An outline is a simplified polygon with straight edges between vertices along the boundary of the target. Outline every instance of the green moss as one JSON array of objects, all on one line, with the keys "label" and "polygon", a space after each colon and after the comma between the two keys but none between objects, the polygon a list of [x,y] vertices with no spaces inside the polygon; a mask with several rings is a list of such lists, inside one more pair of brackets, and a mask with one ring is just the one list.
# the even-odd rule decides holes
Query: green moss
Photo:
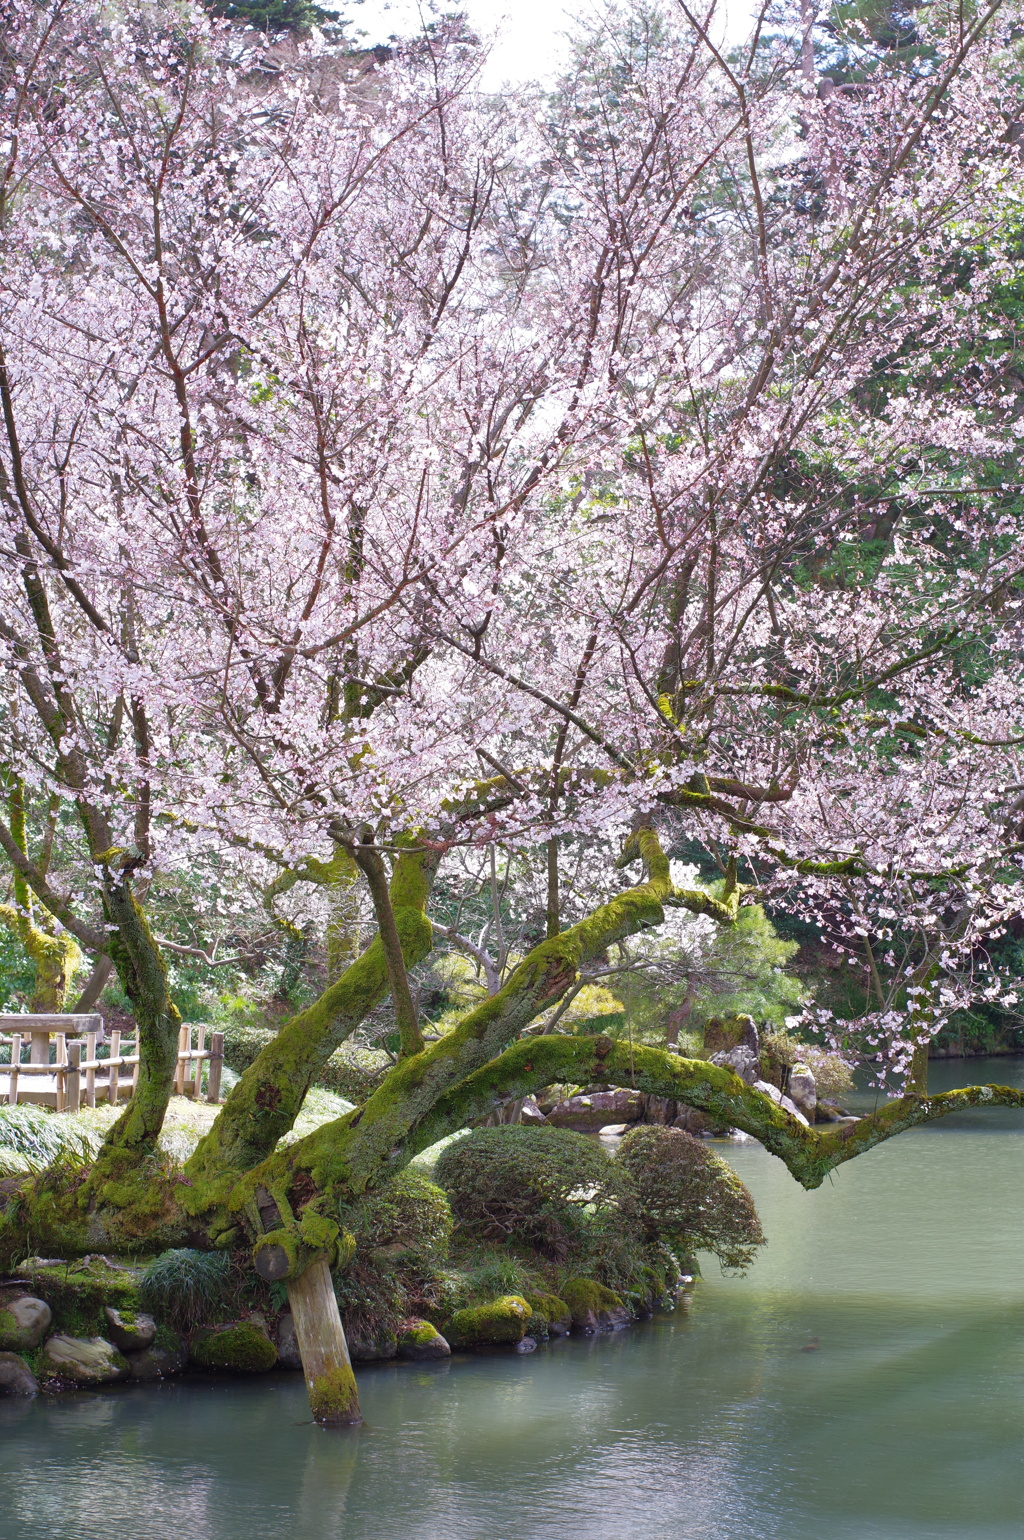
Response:
[{"label": "green moss", "polygon": [[235,1324],[201,1333],[193,1340],[190,1352],[193,1360],[200,1367],[246,1373],[265,1372],[275,1366],[277,1359],[276,1349],[264,1330],[253,1322],[241,1322]]},{"label": "green moss", "polygon": [[565,1300],[552,1293],[531,1293],[525,1296],[533,1311],[544,1319],[548,1325],[568,1322],[571,1318],[571,1311]]},{"label": "green moss", "polygon": [[624,1308],[622,1298],[593,1279],[577,1277],[566,1280],[560,1289],[575,1325],[584,1326],[591,1324],[593,1318],[600,1319],[601,1313]]},{"label": "green moss", "polygon": [[[214,1127],[201,1142],[185,1169],[191,1178],[218,1174],[224,1167],[247,1170],[272,1153],[280,1138],[290,1130],[301,1108],[304,1095],[330,1057],[388,991],[388,974],[383,946],[378,936],[315,1003],[284,1024],[234,1086]],[[434,936],[424,908],[428,886],[427,867],[437,860],[422,850],[401,855],[390,887],[395,919],[406,967],[411,967],[430,952]]]},{"label": "green moss", "polygon": [[308,1386],[310,1404],[315,1420],[324,1424],[355,1425],[361,1421],[356,1383],[353,1371],[347,1366],[339,1366],[315,1377]]},{"label": "green moss", "polygon": [[514,1345],[523,1339],[532,1313],[530,1305],[521,1296],[505,1296],[484,1305],[456,1311],[448,1323],[445,1334],[452,1347],[469,1348],[492,1345]]},{"label": "green moss", "polygon": [[139,1278],[134,1268],[113,1266],[106,1257],[88,1256],[81,1260],[45,1265],[38,1259],[30,1259],[17,1268],[18,1275],[24,1278],[34,1294],[48,1304],[53,1314],[53,1332],[79,1337],[104,1336],[107,1326],[102,1307],[108,1304],[125,1314],[140,1309]]}]

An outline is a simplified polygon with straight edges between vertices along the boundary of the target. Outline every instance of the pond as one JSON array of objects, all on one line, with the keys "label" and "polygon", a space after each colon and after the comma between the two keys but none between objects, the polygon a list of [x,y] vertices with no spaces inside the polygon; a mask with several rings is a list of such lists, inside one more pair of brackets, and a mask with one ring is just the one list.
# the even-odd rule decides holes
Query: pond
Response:
[{"label": "pond", "polygon": [[[721,1146],[756,1196],[769,1243],[746,1279],[722,1278],[711,1263],[688,1308],[614,1336],[563,1341],[525,1357],[495,1355],[438,1366],[378,1366],[360,1375],[366,1425],[356,1433],[325,1432],[310,1424],[300,1377],[267,1377],[250,1382],[184,1381],[27,1403],[0,1402],[0,1540],[444,1540],[855,1540],[1020,1540],[1024,1523],[1024,1113],[973,1112],[895,1140],[842,1169],[818,1193],[805,1192],[756,1144]],[[933,1064],[932,1089],[986,1080],[1024,1084],[1024,1060]]]}]

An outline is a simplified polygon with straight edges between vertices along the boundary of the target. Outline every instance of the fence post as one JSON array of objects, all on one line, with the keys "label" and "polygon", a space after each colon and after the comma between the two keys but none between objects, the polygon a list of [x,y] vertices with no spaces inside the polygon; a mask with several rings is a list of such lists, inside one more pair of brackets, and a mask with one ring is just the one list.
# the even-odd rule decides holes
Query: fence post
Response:
[{"label": "fence post", "polygon": [[224,1040],[224,1034],[220,1031],[214,1031],[211,1038],[211,1047],[209,1059],[209,1066],[207,1096],[207,1103],[216,1104],[220,1101]]},{"label": "fence post", "polygon": [[96,1075],[95,1067],[97,1048],[97,1034],[94,1030],[86,1035],[86,1057],[88,1066],[86,1070],[86,1087],[85,1091],[86,1103],[89,1107],[95,1107],[96,1103],[95,1079]]},{"label": "fence post", "polygon": [[67,1044],[67,1069],[65,1085],[65,1110],[71,1113],[78,1113],[81,1103],[81,1084],[80,1069],[82,1046],[80,1039]]},{"label": "fence post", "polygon": [[201,1099],[201,1088],[202,1072],[205,1055],[205,1041],[207,1028],[205,1024],[199,1024],[197,1030],[197,1055],[195,1061],[191,1094],[196,1101]]},{"label": "fence post", "polygon": [[180,1096],[184,1094],[185,1067],[185,1060],[183,1056],[190,1047],[191,1041],[190,1029],[183,1024],[179,1029],[178,1040],[178,1054],[174,1084],[175,1094]]},{"label": "fence post", "polygon": [[67,1084],[66,1071],[68,1059],[67,1048],[67,1038],[65,1033],[57,1033],[55,1037],[55,1098],[57,1111],[65,1111],[67,1106]]},{"label": "fence post", "polygon": [[116,1106],[118,1099],[118,1094],[120,1059],[120,1030],[115,1029],[111,1031],[110,1038],[108,1101]]},{"label": "fence post", "polygon": [[17,1105],[18,1093],[18,1081],[22,1039],[20,1034],[15,1034],[12,1039],[11,1064],[9,1087],[9,1103],[12,1107]]}]

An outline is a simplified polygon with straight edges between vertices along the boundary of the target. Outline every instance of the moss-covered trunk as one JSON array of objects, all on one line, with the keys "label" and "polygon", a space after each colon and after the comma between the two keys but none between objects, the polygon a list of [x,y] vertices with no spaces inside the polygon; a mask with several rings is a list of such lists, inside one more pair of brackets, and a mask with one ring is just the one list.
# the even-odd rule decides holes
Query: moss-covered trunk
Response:
[{"label": "moss-covered trunk", "polygon": [[124,1112],[109,1131],[104,1142],[104,1152],[155,1149],[173,1087],[176,1069],[181,1018],[169,992],[167,967],[160,948],[151,931],[145,912],[134,896],[128,877],[106,879],[103,896],[105,914],[111,927],[110,955],[133,1009],[138,1031],[139,1068],[135,1090]]}]

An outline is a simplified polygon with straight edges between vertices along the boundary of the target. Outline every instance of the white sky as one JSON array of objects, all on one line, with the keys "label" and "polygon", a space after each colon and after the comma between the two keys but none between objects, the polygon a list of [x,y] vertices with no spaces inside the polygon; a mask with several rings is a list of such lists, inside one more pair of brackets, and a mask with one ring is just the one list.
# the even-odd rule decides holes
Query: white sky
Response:
[{"label": "white sky", "polygon": [[[438,8],[444,11],[463,10],[482,39],[495,39],[483,81],[484,89],[497,90],[503,83],[546,78],[555,73],[564,45],[562,34],[571,28],[573,17],[584,17],[591,7],[586,0],[498,0],[448,0]],[[364,33],[366,46],[387,41],[390,34],[407,35],[420,30],[420,18],[430,3],[425,0],[359,0],[339,7],[352,22],[351,33]],[[732,39],[744,36],[754,0],[726,0],[720,11],[723,32]]]}]

